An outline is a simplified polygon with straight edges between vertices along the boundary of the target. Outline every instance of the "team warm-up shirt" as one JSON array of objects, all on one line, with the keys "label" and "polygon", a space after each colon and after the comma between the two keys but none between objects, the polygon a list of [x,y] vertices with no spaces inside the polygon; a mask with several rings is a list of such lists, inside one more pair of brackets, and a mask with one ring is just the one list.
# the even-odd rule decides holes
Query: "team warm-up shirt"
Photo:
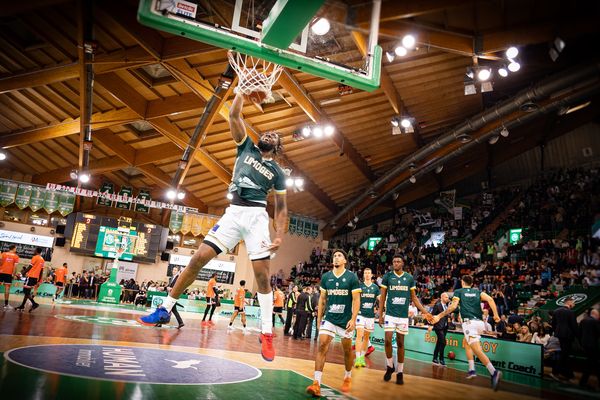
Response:
[{"label": "team warm-up shirt", "polygon": [[238,288],[234,300],[234,306],[243,308],[245,303],[245,289],[243,288]]},{"label": "team warm-up shirt", "polygon": [[211,278],[208,283],[207,292],[207,297],[211,298],[215,297],[215,293],[214,288],[216,284],[216,280],[215,278]]},{"label": "team warm-up shirt", "polygon": [[237,153],[232,180],[229,188],[229,192],[237,192],[238,196],[244,200],[266,204],[267,195],[272,188],[278,193],[282,194],[286,192],[285,175],[283,171],[275,161],[263,159],[260,151],[248,135],[246,135],[242,142],[238,144]]},{"label": "team warm-up shirt", "polygon": [[399,318],[408,318],[408,314],[411,297],[411,290],[416,289],[415,281],[410,273],[404,272],[400,275],[397,275],[393,270],[384,275],[381,286],[382,287],[387,289],[386,308],[386,315]]},{"label": "team warm-up shirt", "polygon": [[360,283],[357,276],[352,272],[345,270],[338,278],[332,270],[324,274],[321,279],[321,291],[326,293],[326,312],[323,319],[333,324],[345,328],[348,322],[352,317],[352,293],[356,292],[360,292]]},{"label": "team warm-up shirt", "polygon": [[67,268],[65,267],[59,267],[55,272],[55,280],[56,282],[65,283],[65,277],[67,273]]},{"label": "team warm-up shirt", "polygon": [[361,303],[360,308],[359,315],[363,316],[367,318],[374,318],[374,307],[377,297],[380,293],[379,287],[374,283],[372,283],[368,286],[362,282],[360,286],[361,290]]},{"label": "team warm-up shirt", "polygon": [[461,288],[454,291],[454,297],[458,297],[459,301],[460,315],[462,319],[475,319],[482,320],[481,298],[481,293],[478,289],[472,288]]},{"label": "team warm-up shirt", "polygon": [[40,255],[36,255],[32,258],[30,263],[33,267],[28,271],[27,276],[28,277],[39,279],[43,268],[45,263],[45,261]]},{"label": "team warm-up shirt", "polygon": [[283,307],[284,301],[284,295],[282,291],[278,290],[276,290],[274,294],[274,307]]},{"label": "team warm-up shirt", "polygon": [[14,269],[15,265],[19,262],[19,257],[16,253],[10,252],[4,252],[1,256],[0,273],[4,274],[8,274],[12,275],[14,273]]}]

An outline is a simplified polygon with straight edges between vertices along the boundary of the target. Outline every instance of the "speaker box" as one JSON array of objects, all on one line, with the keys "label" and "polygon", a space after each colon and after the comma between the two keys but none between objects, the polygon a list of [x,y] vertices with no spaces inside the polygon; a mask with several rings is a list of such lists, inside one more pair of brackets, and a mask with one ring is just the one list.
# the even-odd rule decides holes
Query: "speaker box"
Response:
[{"label": "speaker box", "polygon": [[169,253],[166,252],[162,252],[161,255],[161,261],[169,261]]},{"label": "speaker box", "polygon": [[64,236],[66,225],[57,225],[55,231],[58,234],[63,234]]},{"label": "speaker box", "polygon": [[166,244],[166,250],[172,250],[174,247],[174,242],[172,241],[167,241]]},{"label": "speaker box", "polygon": [[64,237],[60,237],[55,239],[55,246],[60,247],[64,247],[66,242],[66,239]]}]

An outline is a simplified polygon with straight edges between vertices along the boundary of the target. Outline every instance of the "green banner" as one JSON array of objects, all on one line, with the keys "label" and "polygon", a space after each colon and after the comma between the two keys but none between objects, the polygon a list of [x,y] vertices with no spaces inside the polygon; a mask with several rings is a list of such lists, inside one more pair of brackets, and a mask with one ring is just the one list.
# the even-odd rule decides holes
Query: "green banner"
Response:
[{"label": "green banner", "polygon": [[311,235],[313,239],[318,237],[319,231],[319,227],[318,223],[312,223],[312,230]]},{"label": "green banner", "polygon": [[[131,200],[133,193],[133,188],[128,186],[123,186],[117,195],[122,196],[125,198],[130,198]],[[124,202],[116,202],[115,207],[116,208],[122,209],[129,210],[131,206],[131,202],[122,201]]]},{"label": "green banner", "polygon": [[75,201],[76,197],[75,193],[65,192],[60,193],[58,210],[60,214],[64,216],[70,214],[74,209]]},{"label": "green banner", "polygon": [[32,185],[20,184],[18,188],[15,200],[15,203],[19,209],[23,209],[29,206],[30,199],[32,194]]},{"label": "green banner", "polygon": [[290,216],[289,221],[289,226],[288,230],[291,235],[295,234],[296,232],[297,218],[293,216]]},{"label": "green banner", "polygon": [[18,189],[18,183],[6,180],[2,180],[0,187],[0,205],[4,207],[11,204],[15,201],[15,197]]},{"label": "green banner", "polygon": [[[138,200],[142,200],[151,201],[151,198],[150,191],[145,189],[141,189],[137,197]],[[135,211],[138,212],[148,213],[149,211],[149,207],[145,205],[141,204],[136,204],[135,207]]]},{"label": "green banner", "polygon": [[[99,193],[104,193],[113,194],[114,192],[114,188],[113,184],[108,182],[104,182],[99,190]],[[97,199],[97,205],[112,207],[113,203],[112,201],[106,198],[99,196]]]},{"label": "green banner", "polygon": [[298,235],[299,236],[303,235],[304,231],[304,220],[301,218],[297,218],[296,227],[296,232]]},{"label": "green banner", "polygon": [[52,213],[58,209],[59,202],[61,193],[55,191],[49,190],[47,192],[46,190],[46,195],[44,203],[44,207],[43,207],[48,214]]},{"label": "green banner", "polygon": [[171,211],[169,226],[169,230],[170,229],[172,233],[176,233],[180,232],[183,224],[183,219],[185,214],[181,212]]},{"label": "green banner", "polygon": [[310,221],[306,220],[304,222],[304,236],[307,237],[311,236],[312,234],[312,224]]},{"label": "green banner", "polygon": [[29,202],[29,207],[33,212],[37,211],[43,207],[46,195],[46,191],[43,187],[33,186]]},{"label": "green banner", "polygon": [[547,318],[549,312],[563,306],[567,298],[571,298],[574,302],[573,312],[578,315],[584,312],[595,304],[600,301],[600,287],[590,287],[586,289],[582,286],[577,285],[570,287],[568,291],[561,292],[557,299],[548,301],[537,311],[542,317]]}]

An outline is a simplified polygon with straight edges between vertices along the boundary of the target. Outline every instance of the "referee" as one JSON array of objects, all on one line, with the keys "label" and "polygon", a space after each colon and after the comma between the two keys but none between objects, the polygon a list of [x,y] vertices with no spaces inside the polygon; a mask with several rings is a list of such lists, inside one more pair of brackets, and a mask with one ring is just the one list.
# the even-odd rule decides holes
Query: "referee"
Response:
[{"label": "referee", "polygon": [[[446,344],[446,337],[448,330],[448,315],[439,320],[433,327],[429,326],[429,330],[433,329],[437,337],[436,345],[433,356],[433,365],[446,366],[444,359],[444,352]],[[448,308],[449,298],[448,293],[442,293],[438,302],[433,306],[432,315],[440,314]]]}]

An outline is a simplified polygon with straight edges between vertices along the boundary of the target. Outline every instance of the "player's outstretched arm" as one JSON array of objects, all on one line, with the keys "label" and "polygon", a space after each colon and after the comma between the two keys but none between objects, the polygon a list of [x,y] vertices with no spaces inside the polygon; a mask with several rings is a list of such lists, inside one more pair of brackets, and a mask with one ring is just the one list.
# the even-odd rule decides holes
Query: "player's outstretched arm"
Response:
[{"label": "player's outstretched arm", "polygon": [[246,132],[244,123],[242,117],[243,99],[243,95],[239,91],[236,95],[234,100],[230,109],[229,120],[232,137],[236,144],[240,144],[246,136]]},{"label": "player's outstretched arm", "polygon": [[487,302],[492,310],[494,320],[496,323],[500,322],[500,317],[499,317],[496,304],[493,298],[487,294],[483,292],[481,292],[480,299],[483,301]]},{"label": "player's outstretched arm", "polygon": [[416,290],[415,288],[411,288],[411,299],[417,308],[423,315],[427,320],[430,324],[433,321],[432,316],[422,304],[416,294]]},{"label": "player's outstretched arm", "polygon": [[278,249],[282,242],[286,227],[288,222],[287,220],[288,216],[286,194],[284,193],[279,193],[275,192],[274,197],[275,201],[274,204],[275,208],[274,213],[274,217],[276,224],[276,228],[275,237],[269,249],[269,250],[274,252]]},{"label": "player's outstretched arm", "polygon": [[434,324],[438,322],[439,322],[440,319],[450,314],[455,311],[458,306],[459,302],[459,298],[455,296],[452,301],[451,305],[444,311],[442,313],[438,314],[432,318],[432,322],[430,322]]}]

